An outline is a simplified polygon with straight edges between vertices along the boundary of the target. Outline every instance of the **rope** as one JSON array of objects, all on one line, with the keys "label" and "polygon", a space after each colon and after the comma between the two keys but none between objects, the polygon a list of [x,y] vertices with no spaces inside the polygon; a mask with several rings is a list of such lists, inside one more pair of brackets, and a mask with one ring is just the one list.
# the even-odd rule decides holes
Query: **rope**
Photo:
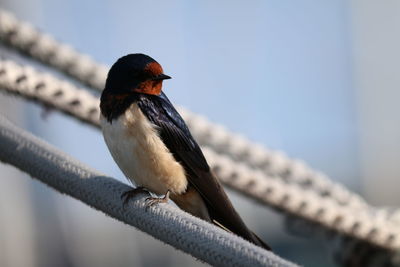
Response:
[{"label": "rope", "polygon": [[80,90],[72,84],[58,79],[51,75],[37,72],[35,69],[29,66],[21,66],[12,61],[8,60],[0,59],[0,85],[1,89],[6,91],[40,103],[46,107],[54,108],[66,114],[71,115],[75,118],[94,126],[99,127],[99,99],[84,90]]},{"label": "rope", "polygon": [[[322,196],[334,199],[340,204],[364,209],[367,205],[361,197],[351,192],[339,184],[333,182],[324,174],[313,170],[302,161],[288,158],[282,151],[271,151],[260,145],[253,143],[238,135],[231,134],[221,126],[213,124],[203,117],[192,113],[185,109],[179,108],[180,112],[190,127],[192,132],[201,145],[209,146],[219,153],[228,155],[234,159],[245,163],[254,168],[258,168],[268,175],[280,177],[288,183],[298,184],[305,189],[314,191]],[[37,30],[28,23],[20,21],[7,11],[0,9],[0,40],[12,47],[29,56],[64,72],[71,77],[100,91],[103,87],[108,68],[94,61],[87,56],[79,53],[69,46],[59,42]]]},{"label": "rope", "polygon": [[309,222],[320,225],[326,230],[333,230],[344,235],[390,250],[400,250],[400,228],[398,222],[389,220],[383,216],[375,215],[369,210],[361,209],[357,211],[351,208],[342,206],[330,198],[324,198],[312,191],[304,191],[299,185],[293,184],[286,184],[282,180],[271,177],[266,177],[264,173],[259,170],[251,169],[246,165],[219,154],[210,149],[203,148],[208,160],[213,163],[213,169],[224,184],[264,204],[267,204],[290,215],[301,218]]},{"label": "rope", "polygon": [[[273,175],[267,175],[259,169],[253,169],[247,165],[219,153],[207,146],[203,146],[203,150],[213,169],[225,185],[260,202],[274,207],[286,213],[305,220],[305,221],[320,225],[326,230],[332,230],[336,232],[374,245],[390,251],[400,249],[400,229],[398,220],[388,220],[386,213],[368,207],[356,209],[350,206],[343,206],[334,199],[322,196],[314,191],[306,190],[299,184],[291,184]],[[7,60],[0,60],[0,88],[7,91],[52,107],[92,125],[98,127],[98,99],[85,91],[52,77],[36,72],[33,68],[28,66],[24,67]]]},{"label": "rope", "polygon": [[50,36],[37,30],[28,23],[19,21],[10,13],[4,10],[0,9],[0,40],[4,43],[12,47],[17,49],[21,52],[55,68],[60,70],[89,86],[101,90],[104,86],[105,78],[108,71],[108,67],[94,62],[89,56],[81,54],[68,45],[59,42]]},{"label": "rope", "polygon": [[222,126],[211,123],[204,117],[193,113],[185,109],[181,108],[179,109],[188,125],[193,132],[200,144],[211,147],[218,153],[230,155],[234,160],[242,162],[248,165],[249,167],[258,169],[268,175],[275,176],[282,179],[287,183],[296,184],[305,189],[314,191],[321,196],[330,198],[335,200],[338,204],[350,206],[357,208],[364,208],[368,205],[361,197],[356,194],[351,192],[341,185],[332,181],[325,175],[317,171],[313,170],[302,161],[290,159],[282,151],[272,151],[259,144],[256,144],[237,134],[232,134]]},{"label": "rope", "polygon": [[147,195],[143,194],[130,203],[129,207],[124,209],[120,195],[131,187],[91,169],[76,161],[57,149],[12,124],[0,116],[0,160],[6,163],[11,164],[60,192],[73,197],[94,208],[99,210],[116,219],[139,229],[166,243],[210,264],[218,266],[297,266],[281,258],[270,252],[262,249],[236,236],[188,214],[170,205],[159,205],[146,209],[145,202]]}]

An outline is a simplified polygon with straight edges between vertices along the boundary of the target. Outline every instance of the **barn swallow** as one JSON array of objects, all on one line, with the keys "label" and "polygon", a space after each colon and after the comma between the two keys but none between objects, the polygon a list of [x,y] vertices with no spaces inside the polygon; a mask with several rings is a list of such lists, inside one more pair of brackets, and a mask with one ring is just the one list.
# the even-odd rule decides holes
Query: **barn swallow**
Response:
[{"label": "barn swallow", "polygon": [[214,224],[243,238],[263,248],[270,250],[269,246],[256,235],[248,229],[233,206],[221,185],[212,172],[199,146],[194,139],[184,121],[166,96],[162,91],[163,80],[172,78],[164,74],[161,65],[152,58],[143,54],[129,54],[119,59],[110,69],[102,95],[100,104],[101,112],[100,118],[103,135],[106,143],[114,159],[126,177],[139,187],[124,193],[121,197],[125,198],[125,203],[138,192],[145,189],[157,195],[164,195],[164,197],[149,198],[149,205],[167,201],[170,197],[180,208],[193,215]]}]

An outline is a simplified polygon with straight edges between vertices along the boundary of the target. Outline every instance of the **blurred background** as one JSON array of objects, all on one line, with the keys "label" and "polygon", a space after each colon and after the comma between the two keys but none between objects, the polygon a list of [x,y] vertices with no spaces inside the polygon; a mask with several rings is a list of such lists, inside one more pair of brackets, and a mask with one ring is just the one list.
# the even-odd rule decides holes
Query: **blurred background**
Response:
[{"label": "blurred background", "polygon": [[[1,6],[15,13],[18,18],[25,20],[101,62],[110,65],[122,55],[139,52],[150,55],[162,64],[166,73],[174,78],[164,83],[164,90],[173,102],[202,114],[226,127],[268,147],[285,151],[290,157],[299,158],[365,197],[370,204],[381,206],[399,206],[400,141],[399,91],[400,2],[395,0],[380,1],[362,0],[310,1],[156,1],[0,0]],[[76,200],[59,194],[11,167],[0,165],[0,266],[202,266],[202,263],[138,231],[89,208]],[[110,156],[100,132],[54,112],[43,118],[43,109],[13,97],[1,95],[0,110],[3,115],[87,164],[122,181],[127,182]],[[278,255],[306,266],[334,266],[330,252],[332,244],[316,238],[306,239],[292,236],[285,231],[283,215],[229,192],[235,205],[250,227],[271,245]]]}]

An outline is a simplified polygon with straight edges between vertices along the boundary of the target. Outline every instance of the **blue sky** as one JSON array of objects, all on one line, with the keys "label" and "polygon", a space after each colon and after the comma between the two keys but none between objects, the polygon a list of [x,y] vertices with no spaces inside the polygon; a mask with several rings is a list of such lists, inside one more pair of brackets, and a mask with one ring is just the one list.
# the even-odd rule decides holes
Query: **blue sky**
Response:
[{"label": "blue sky", "polygon": [[[304,159],[315,167],[346,183],[352,183],[357,176],[355,100],[352,77],[352,47],[349,30],[348,10],[346,1],[252,1],[249,5],[239,1],[202,2],[198,1],[124,1],[116,3],[105,1],[43,1],[41,28],[109,66],[119,57],[128,53],[140,52],[148,54],[158,60],[173,79],[165,82],[164,89],[173,102],[205,115],[210,119],[269,147],[283,150],[291,156]],[[80,133],[80,138],[92,139],[92,137]],[[58,138],[65,140],[69,139],[57,133]]]}]

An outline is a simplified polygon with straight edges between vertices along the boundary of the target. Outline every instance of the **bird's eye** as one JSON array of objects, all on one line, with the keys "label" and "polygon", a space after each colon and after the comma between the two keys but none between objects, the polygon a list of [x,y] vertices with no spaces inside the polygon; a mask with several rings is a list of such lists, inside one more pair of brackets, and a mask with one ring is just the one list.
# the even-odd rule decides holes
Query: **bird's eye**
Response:
[{"label": "bird's eye", "polygon": [[139,80],[140,81],[144,81],[149,77],[145,74],[147,73],[135,73],[134,75],[135,79]]},{"label": "bird's eye", "polygon": [[140,78],[143,82],[144,81],[151,79],[153,76],[152,74],[148,72],[145,72],[141,74]]}]

